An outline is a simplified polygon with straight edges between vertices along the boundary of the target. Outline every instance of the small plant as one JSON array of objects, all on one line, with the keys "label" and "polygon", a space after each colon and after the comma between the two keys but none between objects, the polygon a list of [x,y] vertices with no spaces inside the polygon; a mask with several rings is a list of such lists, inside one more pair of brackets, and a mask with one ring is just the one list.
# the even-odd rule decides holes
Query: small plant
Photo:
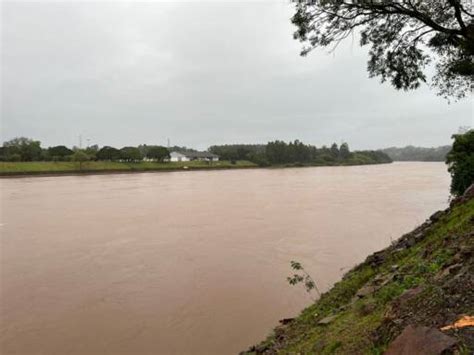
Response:
[{"label": "small plant", "polygon": [[287,280],[290,285],[296,285],[300,283],[304,285],[306,292],[311,293],[309,292],[315,291],[320,298],[321,294],[315,282],[312,277],[308,274],[300,262],[292,261],[290,263],[292,269],[296,271],[296,273],[289,277],[287,277]]},{"label": "small plant", "polygon": [[84,162],[89,160],[90,158],[84,151],[78,150],[72,156],[72,160],[76,162],[79,162],[79,170],[82,170],[82,166]]}]

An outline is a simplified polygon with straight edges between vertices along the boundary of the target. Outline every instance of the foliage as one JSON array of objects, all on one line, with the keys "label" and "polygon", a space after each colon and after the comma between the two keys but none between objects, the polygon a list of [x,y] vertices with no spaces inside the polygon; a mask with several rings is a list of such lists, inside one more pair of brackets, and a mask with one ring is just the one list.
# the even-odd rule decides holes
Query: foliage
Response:
[{"label": "foliage", "polygon": [[121,152],[117,149],[113,147],[107,146],[105,146],[98,150],[96,154],[96,158],[99,160],[106,161],[114,161],[119,160],[121,156]]},{"label": "foliage", "polygon": [[41,147],[40,142],[28,138],[22,137],[18,137],[6,142],[4,142],[2,151],[3,159],[7,161],[13,156],[15,160],[19,156],[21,161],[31,161],[40,160],[42,155],[42,151]]},{"label": "foliage", "polygon": [[253,162],[259,166],[262,167],[270,166],[270,162],[269,162],[265,153],[266,152],[256,152],[248,155],[248,160]]},{"label": "foliage", "polygon": [[451,193],[455,196],[462,195],[469,186],[474,183],[474,130],[471,130],[463,134],[457,134],[453,135],[454,142],[451,151],[448,153],[446,162],[448,165],[448,170],[452,176],[451,185]]},{"label": "foliage", "polygon": [[145,154],[146,158],[151,159],[157,161],[163,161],[170,158],[170,154],[169,150],[165,147],[159,146],[152,146],[148,147]]},{"label": "foliage", "polygon": [[60,146],[49,147],[47,150],[47,154],[50,159],[57,160],[67,160],[67,157],[71,156],[74,152],[70,149],[63,145],[58,145]]},{"label": "foliage", "polygon": [[330,150],[331,156],[335,159],[337,159],[339,156],[339,149],[337,144],[335,143],[334,142],[331,146]]},{"label": "foliage", "polygon": [[83,150],[86,154],[87,154],[90,160],[96,160],[97,158],[97,154],[99,150],[99,149],[98,145],[92,145],[87,147]]},{"label": "foliage", "polygon": [[254,145],[248,144],[235,144],[231,145],[215,145],[211,146],[208,150],[212,153],[218,155],[221,159],[226,160],[253,160],[259,154],[264,154],[265,150],[265,145],[259,144]]},{"label": "foliage", "polygon": [[362,151],[357,151],[356,153],[359,157],[363,156],[373,161],[378,162],[384,162],[382,163],[392,162],[392,161],[388,155],[383,152],[379,151],[369,150],[364,150]]},{"label": "foliage", "polygon": [[131,162],[138,161],[142,160],[143,157],[141,152],[140,151],[137,147],[123,147],[120,151],[120,159],[122,160]]},{"label": "foliage", "polygon": [[195,152],[197,152],[197,150],[183,146],[171,146],[173,147],[168,147],[168,149],[170,152],[174,151],[182,153]]},{"label": "foliage", "polygon": [[313,278],[309,275],[301,264],[301,263],[294,261],[290,262],[291,267],[296,273],[289,277],[287,277],[287,280],[290,285],[296,285],[300,283],[303,283],[305,290],[309,293],[314,290],[320,298],[321,294]]},{"label": "foliage", "polygon": [[79,169],[82,170],[82,164],[86,161],[90,160],[90,157],[82,150],[77,150],[72,156],[72,160],[76,162],[79,162]]},{"label": "foliage", "polygon": [[10,155],[8,160],[12,162],[20,162],[21,160],[21,155],[15,153]]},{"label": "foliage", "polygon": [[426,82],[425,69],[427,64],[434,61],[436,72],[431,84],[437,88],[439,93],[444,96],[465,97],[470,91],[471,82],[474,72],[474,25],[473,18],[474,6],[471,0],[403,0],[397,1],[316,0],[312,1],[297,1],[296,12],[291,21],[298,27],[293,37],[307,44],[302,51],[302,56],[318,47],[330,47],[334,50],[341,41],[349,37],[357,30],[360,34],[360,46],[370,45],[367,69],[371,77],[379,76],[383,82],[388,80],[397,89],[409,90],[418,88],[422,82]]},{"label": "foliage", "polygon": [[342,143],[339,149],[339,155],[340,159],[345,160],[349,158],[350,156],[350,151],[349,147],[347,143]]},{"label": "foliage", "polygon": [[442,146],[434,148],[427,148],[411,146],[407,146],[402,148],[393,147],[381,149],[382,152],[386,153],[389,157],[395,161],[445,161],[447,155],[451,148],[451,146]]},{"label": "foliage", "polygon": [[266,147],[266,153],[268,161],[272,164],[301,163],[308,163],[312,161],[316,155],[316,148],[313,146],[305,145],[296,139],[294,142],[287,143],[282,141],[269,142]]},{"label": "foliage", "polygon": [[278,140],[273,142],[269,142],[266,147],[266,153],[268,161],[272,164],[299,163],[308,163],[312,161],[316,155],[316,147],[309,145],[305,145],[298,140],[288,143]]},{"label": "foliage", "polygon": [[307,145],[298,140],[288,143],[278,140],[262,145],[245,145],[241,144],[234,145],[212,146],[208,149],[212,152],[219,155],[222,159],[235,160],[242,159],[249,160],[261,166],[281,166],[344,165],[369,164],[380,163],[388,163],[392,160],[385,154],[372,151],[355,152],[351,153],[347,143],[343,143],[340,149],[335,142],[330,149],[324,146],[321,149],[311,145]]}]

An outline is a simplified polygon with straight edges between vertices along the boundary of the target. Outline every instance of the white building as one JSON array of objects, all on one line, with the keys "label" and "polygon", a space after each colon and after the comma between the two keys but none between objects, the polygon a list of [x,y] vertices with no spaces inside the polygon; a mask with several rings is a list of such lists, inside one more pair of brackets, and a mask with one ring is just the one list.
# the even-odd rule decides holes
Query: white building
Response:
[{"label": "white building", "polygon": [[170,161],[173,162],[179,162],[196,161],[194,160],[201,161],[218,161],[219,157],[216,155],[212,153],[208,152],[184,152],[182,153],[174,151],[170,153]]}]

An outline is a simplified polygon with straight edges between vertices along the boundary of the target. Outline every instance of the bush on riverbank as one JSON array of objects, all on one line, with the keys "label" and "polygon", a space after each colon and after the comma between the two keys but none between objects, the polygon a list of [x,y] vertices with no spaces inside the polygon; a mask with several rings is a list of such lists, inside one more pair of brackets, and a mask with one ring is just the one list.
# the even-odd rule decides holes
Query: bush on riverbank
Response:
[{"label": "bush on riverbank", "polygon": [[453,135],[454,142],[452,149],[448,154],[447,159],[448,169],[452,176],[451,187],[451,193],[455,196],[462,195],[469,186],[474,183],[474,130],[470,130],[463,134],[459,134]]}]

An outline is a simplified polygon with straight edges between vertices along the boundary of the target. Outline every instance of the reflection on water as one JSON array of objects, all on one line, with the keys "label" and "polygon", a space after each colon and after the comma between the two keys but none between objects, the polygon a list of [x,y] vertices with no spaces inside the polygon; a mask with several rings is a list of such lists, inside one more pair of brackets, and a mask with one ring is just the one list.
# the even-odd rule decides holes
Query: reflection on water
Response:
[{"label": "reflection on water", "polygon": [[185,172],[115,175],[6,179],[1,181],[1,317],[0,340],[3,354],[233,354],[265,336],[279,319],[294,315],[311,301],[303,289],[291,288],[286,282],[290,260],[301,261],[323,289],[330,287],[345,270],[421,222],[433,212],[447,206],[449,178],[443,163],[398,163],[380,166]]}]

